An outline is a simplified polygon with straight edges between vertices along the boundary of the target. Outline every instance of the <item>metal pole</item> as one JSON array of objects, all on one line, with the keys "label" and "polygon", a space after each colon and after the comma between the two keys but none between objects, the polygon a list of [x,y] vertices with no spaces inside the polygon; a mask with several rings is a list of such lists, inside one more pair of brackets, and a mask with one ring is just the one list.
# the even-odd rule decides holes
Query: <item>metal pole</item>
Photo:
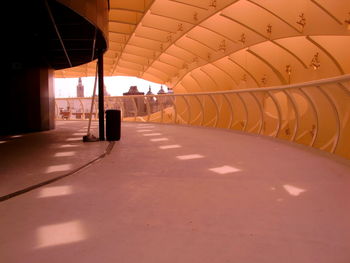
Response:
[{"label": "metal pole", "polygon": [[99,139],[100,141],[104,141],[105,140],[104,123],[104,91],[103,72],[103,51],[101,50],[99,50],[98,57],[98,89],[99,87],[98,92],[99,112]]}]

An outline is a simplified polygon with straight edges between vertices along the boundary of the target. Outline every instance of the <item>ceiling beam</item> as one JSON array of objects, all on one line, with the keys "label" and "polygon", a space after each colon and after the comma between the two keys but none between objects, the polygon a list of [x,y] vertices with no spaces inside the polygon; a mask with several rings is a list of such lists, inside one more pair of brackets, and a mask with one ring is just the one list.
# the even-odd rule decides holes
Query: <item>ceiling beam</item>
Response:
[{"label": "ceiling beam", "polygon": [[203,42],[192,37],[187,34],[188,35],[184,36],[192,40],[193,41],[194,41],[206,47],[215,52],[219,51],[215,49],[204,43]]},{"label": "ceiling beam", "polygon": [[122,11],[133,12],[142,14],[146,11],[143,10],[139,10],[137,9],[125,8],[119,7],[117,8],[110,8],[111,11]]},{"label": "ceiling beam", "polygon": [[275,74],[283,85],[288,83],[287,82],[285,78],[284,78],[280,71],[276,69],[273,65],[264,58],[255,52],[249,49],[245,50],[257,58],[270,68]]},{"label": "ceiling beam", "polygon": [[131,25],[135,26],[139,23],[135,22],[131,22],[119,20],[109,20],[109,23],[117,23]]},{"label": "ceiling beam", "polygon": [[339,19],[323,6],[315,0],[311,0],[312,4],[313,3],[323,11],[336,22],[340,25],[344,25],[343,24]]},{"label": "ceiling beam", "polygon": [[252,75],[252,73],[245,68],[240,64],[231,58],[229,56],[228,59],[230,61],[240,68],[251,77],[254,81],[256,83],[257,87],[260,87],[259,83],[256,78]]},{"label": "ceiling beam", "polygon": [[266,8],[263,6],[257,3],[252,0],[246,0],[249,2],[252,4],[253,4],[264,10],[272,15],[287,25],[294,30],[299,33],[303,33],[298,28],[291,24],[280,16],[270,10],[271,9]]},{"label": "ceiling beam", "polygon": [[207,12],[208,8],[207,8],[196,5],[184,2],[177,0],[169,0],[169,1],[177,3],[188,6],[204,10],[206,10]]}]

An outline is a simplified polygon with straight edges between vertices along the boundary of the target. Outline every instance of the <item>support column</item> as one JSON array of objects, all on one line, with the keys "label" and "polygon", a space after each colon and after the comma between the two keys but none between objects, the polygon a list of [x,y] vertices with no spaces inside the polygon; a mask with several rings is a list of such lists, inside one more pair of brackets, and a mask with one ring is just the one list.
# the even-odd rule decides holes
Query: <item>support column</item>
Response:
[{"label": "support column", "polygon": [[99,113],[99,140],[104,142],[105,138],[104,119],[104,94],[103,67],[103,51],[99,49],[98,60],[98,93]]}]

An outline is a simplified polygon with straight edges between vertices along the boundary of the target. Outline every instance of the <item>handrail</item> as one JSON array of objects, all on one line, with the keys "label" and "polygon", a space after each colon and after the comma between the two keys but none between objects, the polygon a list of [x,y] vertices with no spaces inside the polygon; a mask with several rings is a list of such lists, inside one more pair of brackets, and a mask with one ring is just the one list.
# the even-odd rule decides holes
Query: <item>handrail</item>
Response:
[{"label": "handrail", "polygon": [[282,124],[282,114],[280,104],[279,105],[278,101],[272,92],[269,91],[267,92],[269,96],[270,96],[276,107],[278,115],[278,121],[277,126],[275,130],[275,134],[272,136],[277,137],[279,135]]},{"label": "handrail", "polygon": [[228,125],[228,129],[230,129],[232,126],[233,121],[234,117],[234,114],[233,107],[227,95],[228,94],[223,94],[224,99],[225,99],[229,106],[230,112],[230,117]]},{"label": "handrail", "polygon": [[334,136],[334,143],[331,149],[331,153],[334,153],[336,148],[339,141],[340,133],[341,121],[339,117],[339,113],[337,109],[336,105],[332,98],[328,95],[328,93],[321,89],[319,89],[325,97],[326,97],[330,104],[336,119],[336,133]]},{"label": "handrail", "polygon": [[294,126],[294,130],[291,139],[291,141],[295,141],[295,137],[296,138],[299,126],[300,119],[299,114],[299,112],[296,101],[295,100],[291,95],[289,92],[289,90],[285,90],[282,92],[284,92],[290,101],[291,101],[294,112],[296,117],[296,121]]},{"label": "handrail", "polygon": [[317,108],[315,103],[310,95],[301,88],[299,88],[300,92],[302,92],[304,96],[305,96],[309,103],[311,107],[314,119],[316,122],[316,124],[314,124],[314,128],[309,132],[313,133],[313,137],[309,145],[309,146],[313,147],[317,139],[319,126],[319,117],[317,112]]},{"label": "handrail", "polygon": [[[144,95],[116,96],[109,97],[107,107],[123,110],[123,121],[139,121],[183,124],[216,127],[222,127],[284,139],[325,150],[346,157],[350,159],[350,140],[345,135],[350,133],[350,106],[350,74],[342,76],[296,84],[270,87],[222,91],[174,94]],[[56,110],[61,111],[62,106],[69,105],[71,110],[75,100],[79,101],[83,112],[86,112],[83,105],[88,104],[90,98],[57,98],[56,103]],[[68,119],[77,118],[77,114],[68,114]],[[55,114],[59,120],[63,118],[59,118],[61,112]],[[212,103],[206,103],[205,98]],[[225,103],[229,107],[223,107]]]},{"label": "handrail", "polygon": [[209,96],[210,100],[212,101],[215,106],[215,111],[216,109],[215,114],[216,112],[214,126],[216,128],[218,124],[219,116],[219,107],[216,100],[215,101],[215,97],[214,99],[212,94],[210,95]]},{"label": "handrail", "polygon": [[189,103],[186,97],[187,96],[183,96],[183,98],[186,104],[188,111],[188,116],[189,114],[187,124],[190,124],[191,118],[191,108]]},{"label": "handrail", "polygon": [[243,106],[245,114],[245,121],[243,123],[243,131],[247,131],[246,130],[248,124],[249,118],[249,112],[247,106],[240,93],[238,93],[236,94],[239,99],[241,102]]},{"label": "handrail", "polygon": [[250,94],[254,99],[259,108],[260,116],[260,126],[258,132],[258,134],[261,134],[262,128],[263,130],[264,120],[264,112],[263,107],[259,101],[254,93],[250,93]]}]

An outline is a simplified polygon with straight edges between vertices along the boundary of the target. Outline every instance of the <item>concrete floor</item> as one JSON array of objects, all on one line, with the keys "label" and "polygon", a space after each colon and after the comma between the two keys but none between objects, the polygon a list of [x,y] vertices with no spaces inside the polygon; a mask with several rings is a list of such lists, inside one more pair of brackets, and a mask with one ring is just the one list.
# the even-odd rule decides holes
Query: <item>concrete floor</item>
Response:
[{"label": "concrete floor", "polygon": [[[0,138],[0,197],[50,179],[63,175],[70,171],[77,169],[102,154],[103,154],[109,142],[101,142],[92,144],[88,143],[83,143],[82,138],[86,134],[87,128],[87,121],[57,121],[55,130],[48,131],[40,133],[32,133]],[[97,127],[98,123],[94,120],[91,125],[93,134],[98,134]]]},{"label": "concrete floor", "polygon": [[[56,182],[0,203],[0,262],[83,262],[162,263],[166,262],[211,263],[239,262],[246,263],[295,263],[350,263],[350,162],[320,151],[272,139],[223,130],[169,125],[124,123],[122,127],[122,139],[115,144],[111,153],[99,161],[75,174]],[[102,144],[93,142],[90,149],[81,150],[81,156],[91,151],[100,151]],[[6,158],[13,164],[7,171],[15,171],[20,179],[16,165],[17,160]],[[33,160],[41,151],[40,147],[33,147],[38,151],[27,156],[27,161]],[[44,167],[48,166],[44,161],[37,164]],[[72,122],[65,122],[59,125],[69,126]]]}]

